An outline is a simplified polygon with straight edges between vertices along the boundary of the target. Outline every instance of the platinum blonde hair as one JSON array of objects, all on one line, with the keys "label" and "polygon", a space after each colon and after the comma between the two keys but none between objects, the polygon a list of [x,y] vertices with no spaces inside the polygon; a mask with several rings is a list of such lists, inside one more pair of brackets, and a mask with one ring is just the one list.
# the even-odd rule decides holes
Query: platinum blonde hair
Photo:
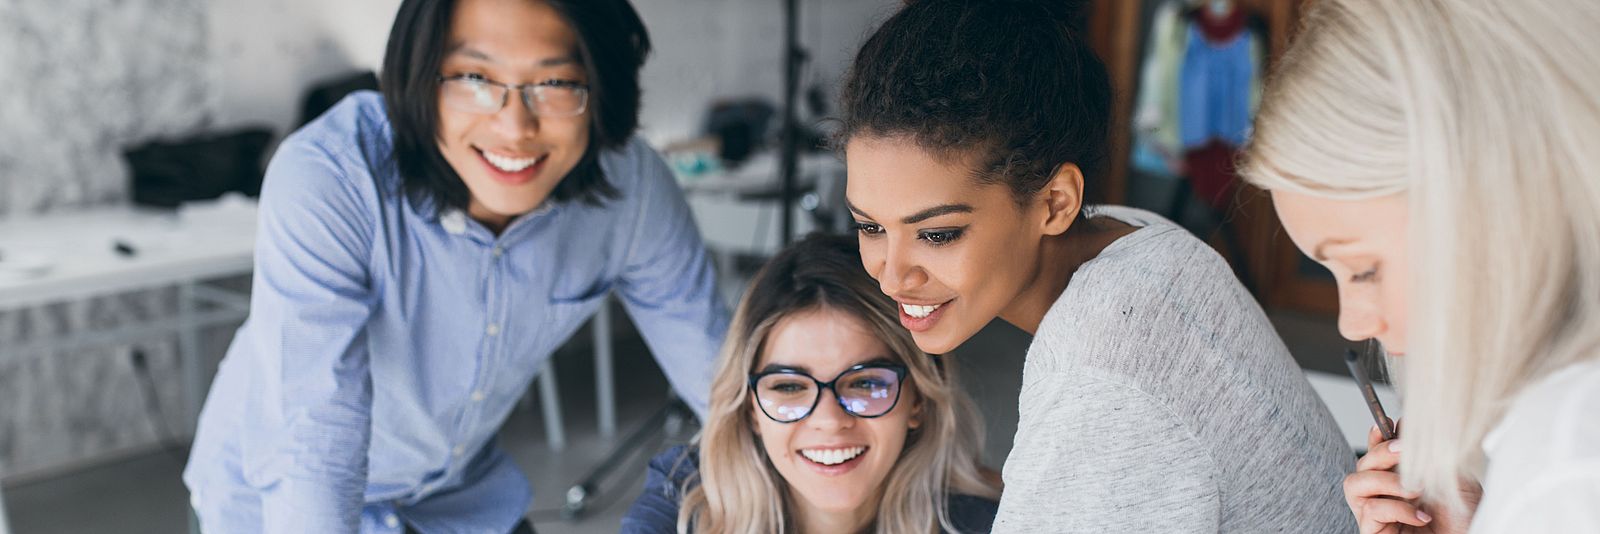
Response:
[{"label": "platinum blonde hair", "polygon": [[1600,168],[1600,54],[1595,51],[1595,30],[1600,27],[1600,2],[1588,0],[1319,0],[1308,10],[1303,29],[1269,80],[1242,174],[1259,187],[1345,200],[1405,194],[1409,212],[1410,281],[1407,355],[1396,366],[1406,414],[1403,481],[1431,501],[1460,509],[1459,479],[1480,480],[1485,467],[1480,443],[1520,390],[1553,370],[1600,355]]},{"label": "platinum blonde hair", "polygon": [[[997,499],[1000,491],[978,475],[982,427],[972,403],[955,381],[953,365],[941,365],[918,349],[909,333],[899,323],[895,306],[863,270],[856,244],[848,238],[812,236],[781,252],[757,274],[735,314],[714,376],[706,426],[699,437],[699,477],[686,485],[678,522],[679,533],[781,533],[794,531],[788,486],[769,460],[753,429],[755,409],[746,377],[755,370],[770,332],[783,318],[822,307],[854,315],[886,344],[896,360],[910,369],[908,384],[917,392],[921,425],[909,434],[903,450],[884,481],[877,505],[875,528],[878,533],[936,533],[942,528],[954,532],[945,504],[952,493]],[[912,408],[903,398],[896,410]]]}]

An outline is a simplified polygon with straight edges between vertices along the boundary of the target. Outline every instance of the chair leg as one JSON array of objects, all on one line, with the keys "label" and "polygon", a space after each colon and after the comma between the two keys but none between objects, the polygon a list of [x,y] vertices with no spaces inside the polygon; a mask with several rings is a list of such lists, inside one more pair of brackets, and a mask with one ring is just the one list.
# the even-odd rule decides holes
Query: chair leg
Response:
[{"label": "chair leg", "polygon": [[541,404],[547,437],[548,446],[554,451],[561,451],[565,449],[566,439],[562,417],[554,361],[554,357],[546,358],[539,378],[540,386]]},{"label": "chair leg", "polygon": [[601,483],[627,459],[640,452],[651,452],[645,449],[646,444],[651,443],[653,437],[664,436],[667,431],[681,425],[686,413],[692,413],[688,407],[670,391],[668,400],[651,416],[637,427],[603,459],[597,463],[593,469],[566,491],[562,517],[570,520],[583,516],[589,505],[601,494]]},{"label": "chair leg", "polygon": [[613,438],[616,432],[616,409],[613,372],[614,368],[611,322],[611,310],[609,298],[602,299],[599,310],[592,320],[597,404],[597,422],[598,434],[603,439]]}]

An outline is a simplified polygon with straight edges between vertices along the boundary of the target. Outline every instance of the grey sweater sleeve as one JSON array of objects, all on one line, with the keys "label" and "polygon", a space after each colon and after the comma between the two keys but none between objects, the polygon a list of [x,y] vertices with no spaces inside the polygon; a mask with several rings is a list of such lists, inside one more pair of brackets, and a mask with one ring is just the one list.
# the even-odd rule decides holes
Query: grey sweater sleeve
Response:
[{"label": "grey sweater sleeve", "polygon": [[1138,389],[1083,373],[1059,372],[1040,377],[1020,394],[1023,411],[1039,411],[1040,418],[1021,413],[1021,420],[1037,422],[1019,429],[1015,441],[1033,445],[1026,455],[1011,454],[1004,467],[1004,497],[994,527],[994,533],[1051,532],[1217,532],[1220,528],[1221,504],[1217,465],[1203,445],[1169,410]]}]

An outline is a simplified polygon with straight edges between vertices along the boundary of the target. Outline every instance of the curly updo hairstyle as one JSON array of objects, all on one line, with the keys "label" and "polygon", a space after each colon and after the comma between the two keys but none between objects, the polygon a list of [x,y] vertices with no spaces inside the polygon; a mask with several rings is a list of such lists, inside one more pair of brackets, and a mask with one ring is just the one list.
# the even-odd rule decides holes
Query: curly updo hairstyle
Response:
[{"label": "curly updo hairstyle", "polygon": [[1085,199],[1101,199],[1094,179],[1107,156],[1112,91],[1105,66],[1091,48],[1083,31],[1085,0],[920,0],[911,2],[881,25],[859,50],[841,91],[842,127],[833,142],[841,149],[855,136],[905,138],[936,154],[975,162],[971,173],[981,184],[1007,183],[1020,205],[1042,189],[1062,164],[1076,164],[1085,173]]}]

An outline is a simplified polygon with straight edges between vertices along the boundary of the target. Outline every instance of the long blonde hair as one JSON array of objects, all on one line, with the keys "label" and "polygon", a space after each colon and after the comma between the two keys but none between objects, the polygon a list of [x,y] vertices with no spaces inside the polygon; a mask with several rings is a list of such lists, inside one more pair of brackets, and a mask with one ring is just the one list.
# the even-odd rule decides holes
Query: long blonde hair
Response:
[{"label": "long blonde hair", "polygon": [[941,365],[918,349],[909,333],[898,322],[894,303],[884,296],[862,268],[856,244],[847,238],[812,236],[781,252],[757,274],[735,314],[715,374],[705,428],[699,437],[699,476],[688,482],[678,521],[678,532],[723,533],[779,533],[793,530],[787,485],[768,459],[753,430],[753,408],[747,377],[758,363],[766,339],[777,322],[799,312],[825,307],[856,316],[887,345],[896,360],[907,367],[919,397],[921,426],[909,434],[904,449],[885,480],[875,516],[877,533],[937,532],[940,527],[955,532],[945,506],[952,493],[997,499],[999,490],[979,476],[982,425],[970,400],[957,386],[951,364]]},{"label": "long blonde hair", "polygon": [[1411,260],[1407,356],[1395,365],[1406,412],[1403,481],[1432,501],[1460,509],[1459,478],[1481,479],[1485,465],[1480,443],[1520,390],[1553,370],[1600,355],[1600,80],[1600,55],[1595,52],[1595,30],[1600,27],[1600,3],[1589,0],[1318,0],[1308,12],[1302,31],[1269,79],[1253,139],[1247,149],[1244,177],[1260,187],[1347,200],[1406,194]]}]

